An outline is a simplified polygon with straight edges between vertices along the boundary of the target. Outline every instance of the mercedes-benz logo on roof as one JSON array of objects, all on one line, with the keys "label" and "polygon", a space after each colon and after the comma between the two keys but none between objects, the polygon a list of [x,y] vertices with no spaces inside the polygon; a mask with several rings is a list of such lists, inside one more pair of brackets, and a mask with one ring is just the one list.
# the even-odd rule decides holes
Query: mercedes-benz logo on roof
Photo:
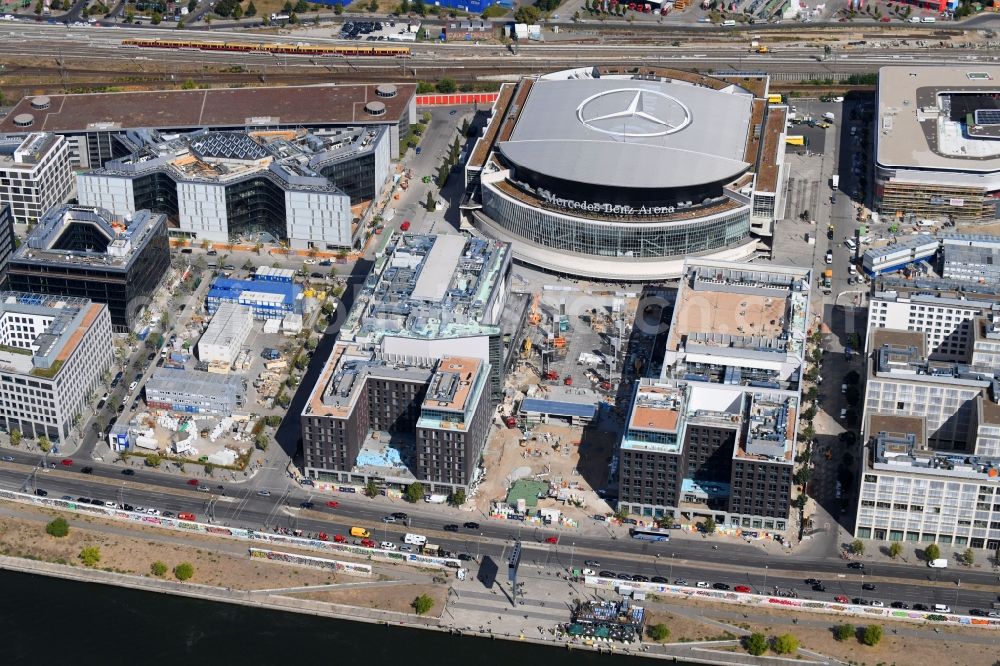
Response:
[{"label": "mercedes-benz logo on roof", "polygon": [[606,134],[626,138],[635,138],[665,136],[679,131],[691,123],[691,113],[685,105],[674,97],[661,92],[638,88],[620,88],[597,93],[583,100],[577,108],[576,113],[579,121],[592,130]]}]

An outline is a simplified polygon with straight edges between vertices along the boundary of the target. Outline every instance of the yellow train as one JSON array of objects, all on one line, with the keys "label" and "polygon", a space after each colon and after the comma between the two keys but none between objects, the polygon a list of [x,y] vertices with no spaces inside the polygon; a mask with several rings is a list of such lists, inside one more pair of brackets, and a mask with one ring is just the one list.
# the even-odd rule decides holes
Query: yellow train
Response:
[{"label": "yellow train", "polygon": [[122,47],[131,48],[154,48],[184,50],[239,52],[316,56],[354,56],[405,57],[410,55],[410,48],[405,46],[378,45],[361,43],[354,45],[339,45],[333,46],[275,43],[226,42],[164,39],[122,39]]}]

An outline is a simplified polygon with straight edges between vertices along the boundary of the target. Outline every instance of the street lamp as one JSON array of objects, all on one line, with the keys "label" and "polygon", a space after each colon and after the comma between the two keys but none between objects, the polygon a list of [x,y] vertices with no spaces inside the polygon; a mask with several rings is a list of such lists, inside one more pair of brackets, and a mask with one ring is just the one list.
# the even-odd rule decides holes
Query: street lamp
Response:
[{"label": "street lamp", "polygon": [[673,580],[672,571],[674,562],[674,558],[675,554],[671,552],[671,557],[669,571],[668,577],[671,581]]},{"label": "street lamp", "polygon": [[768,564],[765,563],[764,568],[765,569],[764,574],[764,579],[763,583],[764,589],[766,592],[767,582],[767,578]]},{"label": "street lamp", "polygon": [[575,546],[575,542],[571,542],[570,563],[569,568],[572,573],[573,565],[573,561]]}]

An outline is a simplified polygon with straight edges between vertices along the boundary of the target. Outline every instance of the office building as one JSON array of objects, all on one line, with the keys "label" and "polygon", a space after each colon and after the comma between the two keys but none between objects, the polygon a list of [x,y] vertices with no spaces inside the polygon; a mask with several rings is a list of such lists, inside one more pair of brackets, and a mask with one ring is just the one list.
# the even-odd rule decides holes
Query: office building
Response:
[{"label": "office building", "polygon": [[[1000,543],[1000,367],[931,359],[927,332],[875,328],[869,332],[866,393],[861,432],[864,454],[855,531],[857,538],[885,541],[907,541],[996,551]],[[976,327],[984,326],[984,336],[1000,344],[990,316],[976,316]]]},{"label": "office building", "polygon": [[44,132],[34,132],[25,136],[0,137],[0,206],[10,204],[15,222],[21,224],[34,223],[50,208],[66,202],[72,195],[74,185],[68,145],[64,137]]},{"label": "office building", "polygon": [[364,126],[380,126],[389,130],[390,156],[399,157],[399,138],[406,136],[416,119],[416,84],[326,84],[322,85],[91,93],[24,97],[0,123],[0,133],[15,134],[44,131],[67,137],[72,164],[82,168],[98,168],[109,160],[124,157],[134,152],[138,147],[127,135],[129,129],[146,128],[171,133],[206,129],[220,131],[287,130],[314,130]]},{"label": "office building", "polygon": [[662,68],[587,67],[557,72],[504,85],[483,136],[476,142],[466,166],[467,195],[463,206],[479,233],[511,244],[515,259],[551,271],[597,279],[656,280],[680,277],[685,257],[696,256],[743,262],[756,256],[759,236],[772,236],[773,219],[783,217],[785,170],[783,162],[787,107],[767,104],[768,77],[762,75],[710,76]]},{"label": "office building", "polygon": [[197,346],[199,359],[204,362],[230,365],[235,361],[252,329],[254,317],[251,309],[247,306],[222,301],[216,309],[209,325],[200,339]]},{"label": "office building", "polygon": [[220,242],[239,241],[288,242],[292,248],[330,249],[359,247],[366,238],[364,217],[390,178],[389,131],[384,126],[331,129],[313,132],[302,130],[220,131],[202,130],[188,134],[166,136],[153,130],[134,130],[125,135],[139,147],[128,156],[107,161],[103,167],[77,175],[80,204],[105,208],[123,216],[144,208],[166,214],[174,237]]},{"label": "office building", "polygon": [[143,310],[150,301],[169,267],[170,259],[165,215],[142,210],[130,216],[118,217],[105,210],[78,206],[63,205],[47,211],[21,245],[14,252],[8,264],[8,283],[12,289],[42,294],[85,298],[108,305],[114,332],[125,333],[139,330]]},{"label": "office building", "polygon": [[617,460],[619,505],[634,514],[649,517],[711,517],[724,528],[782,532],[788,528],[809,309],[811,271],[781,266],[756,267],[752,265],[708,260],[687,261],[670,325],[660,377],[641,379],[633,395]]},{"label": "office building", "polygon": [[495,403],[501,398],[504,370],[512,355],[503,345],[503,333],[514,333],[518,322],[505,319],[505,308],[510,292],[511,260],[509,244],[456,235],[414,235],[402,234],[389,241],[365,282],[340,332],[340,339],[370,346],[384,359],[408,362],[418,359],[432,361],[448,355],[478,358],[490,366],[490,400]]},{"label": "office building", "polygon": [[5,291],[0,293],[0,416],[7,431],[20,430],[26,437],[37,438],[45,435],[52,443],[65,442],[77,426],[87,421],[91,414],[88,396],[98,391],[102,384],[101,375],[110,369],[114,361],[111,320],[107,306],[86,299]]},{"label": "office building", "polygon": [[192,414],[209,414],[224,417],[230,416],[244,406],[247,380],[239,375],[227,375],[190,370],[163,368],[157,368],[145,384],[146,404],[150,409],[159,409]]},{"label": "office building", "polygon": [[399,489],[419,480],[429,492],[447,492],[467,488],[476,475],[489,426],[489,364],[479,358],[444,356],[439,359],[389,360],[364,345],[338,341],[301,415],[306,476],[319,482],[365,484],[371,481]]},{"label": "office building", "polygon": [[986,234],[975,235],[967,234],[941,234],[939,238],[941,243],[941,277],[949,279],[973,281],[985,284],[1000,284],[1000,237]]},{"label": "office building", "polygon": [[8,205],[0,205],[0,287],[5,286],[6,280],[8,263],[15,247],[15,241],[14,220],[11,207],[8,203]]},{"label": "office building", "polygon": [[249,307],[254,319],[281,319],[290,313],[302,314],[303,292],[300,285],[290,282],[262,279],[243,280],[219,277],[215,279],[208,292],[206,300],[206,307],[209,313],[214,315],[223,304],[229,303]]},{"label": "office building", "polygon": [[932,66],[893,66],[881,68],[879,72],[875,133],[875,207],[881,214],[895,216],[910,215],[939,222],[991,222],[998,218],[997,202],[1000,194],[1000,66],[967,63],[962,65]]}]

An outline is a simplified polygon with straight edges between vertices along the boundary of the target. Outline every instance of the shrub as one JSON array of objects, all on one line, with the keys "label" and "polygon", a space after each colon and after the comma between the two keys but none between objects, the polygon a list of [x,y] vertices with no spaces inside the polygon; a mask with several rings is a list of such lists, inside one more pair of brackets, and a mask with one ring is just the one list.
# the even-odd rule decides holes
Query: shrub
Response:
[{"label": "shrub", "polygon": [[750,654],[756,656],[763,655],[768,649],[767,638],[762,634],[758,633],[754,633],[745,639],[745,647]]},{"label": "shrub", "polygon": [[96,565],[101,559],[99,548],[95,547],[87,547],[82,549],[79,555],[79,558],[85,566],[91,567]]},{"label": "shrub", "polygon": [[855,635],[855,628],[849,624],[841,624],[834,627],[833,633],[836,641],[844,641],[849,639]]},{"label": "shrub", "polygon": [[793,654],[798,650],[800,643],[798,639],[792,634],[784,634],[774,639],[773,648],[774,651],[779,654]]},{"label": "shrub", "polygon": [[881,641],[883,634],[882,626],[873,624],[865,627],[861,637],[861,642],[866,645],[871,646],[875,646]]},{"label": "shrub", "polygon": [[193,577],[194,571],[193,566],[189,563],[181,563],[174,567],[173,573],[178,580],[185,581]]},{"label": "shrub", "polygon": [[68,535],[69,529],[69,525],[65,519],[61,517],[57,517],[46,526],[45,530],[47,534],[56,537],[64,537]]},{"label": "shrub", "polygon": [[411,604],[417,614],[422,615],[430,611],[434,604],[433,599],[426,594],[422,594],[414,599],[414,600]]},{"label": "shrub", "polygon": [[153,575],[161,577],[164,576],[168,569],[167,565],[161,561],[155,561],[151,566],[151,572]]},{"label": "shrub", "polygon": [[650,638],[656,641],[664,641],[669,638],[670,632],[667,626],[662,623],[661,623],[648,627],[647,632]]}]

